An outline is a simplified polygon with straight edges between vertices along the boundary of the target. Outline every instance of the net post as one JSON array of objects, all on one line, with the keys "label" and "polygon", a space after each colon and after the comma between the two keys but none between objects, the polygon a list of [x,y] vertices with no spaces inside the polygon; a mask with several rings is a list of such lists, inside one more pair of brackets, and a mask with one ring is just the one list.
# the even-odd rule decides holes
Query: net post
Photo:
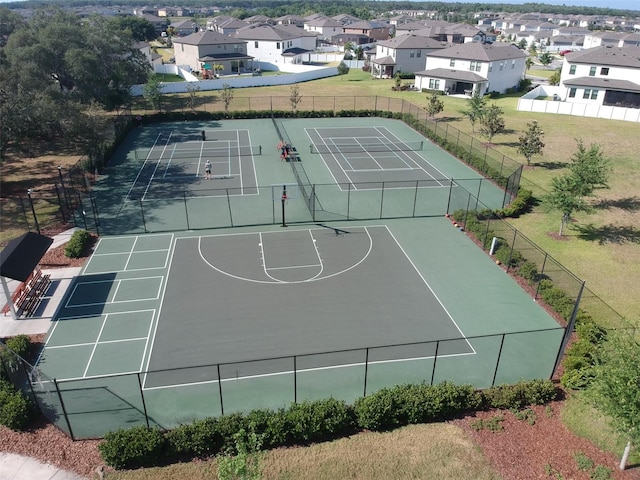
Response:
[{"label": "net post", "polygon": [[224,415],[223,395],[222,388],[222,384],[220,372],[220,364],[216,364],[217,369],[218,385],[219,386],[218,390],[219,390],[220,403],[221,415]]},{"label": "net post", "polygon": [[434,356],[434,360],[433,365],[431,378],[430,383],[430,385],[434,385],[433,384],[435,377],[436,366],[438,357],[439,346],[440,340],[436,340],[436,348]]},{"label": "net post", "polygon": [[422,151],[424,146],[424,142],[422,139],[420,142],[420,148],[419,146],[420,151]]},{"label": "net post", "polygon": [[498,355],[496,361],[496,368],[495,366],[494,374],[492,380],[491,387],[495,386],[495,382],[497,377],[497,373],[500,363],[501,356],[505,339],[506,334],[503,333],[501,337],[501,341],[499,350]]},{"label": "net post", "polygon": [[147,411],[146,404],[144,396],[142,383],[139,372],[136,373],[136,374],[138,382],[139,390],[143,408],[146,424],[147,428],[151,427],[150,426],[149,419]]},{"label": "net post", "polygon": [[367,391],[367,379],[368,375],[369,357],[369,347],[366,348],[365,362],[364,383],[363,393],[363,397],[366,397]]},{"label": "net post", "polygon": [[282,227],[287,227],[286,223],[285,214],[285,203],[287,199],[287,195],[286,184],[285,184],[282,191],[281,198],[282,219]]}]

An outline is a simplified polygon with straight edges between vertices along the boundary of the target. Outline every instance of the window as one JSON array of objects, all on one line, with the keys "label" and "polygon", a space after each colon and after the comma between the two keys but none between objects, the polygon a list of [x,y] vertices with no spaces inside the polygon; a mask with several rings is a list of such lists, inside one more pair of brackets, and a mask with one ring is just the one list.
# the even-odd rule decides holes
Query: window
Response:
[{"label": "window", "polygon": [[589,77],[590,76],[595,76],[596,74],[596,70],[598,69],[594,66],[590,67]]},{"label": "window", "polygon": [[609,68],[607,67],[602,67],[600,71],[600,74],[604,76],[608,76],[609,72]]},{"label": "window", "polygon": [[280,42],[277,42],[276,47],[277,50],[280,50]]},{"label": "window", "polygon": [[254,48],[259,48],[259,42],[257,41],[255,41],[254,46]]},{"label": "window", "polygon": [[594,99],[598,99],[597,98],[599,91],[595,89],[593,90],[592,90],[590,98],[596,100]]},{"label": "window", "polygon": [[591,90],[589,89],[585,89],[583,95],[583,99],[588,99],[590,98]]},{"label": "window", "polygon": [[433,90],[435,89],[439,89],[439,84],[440,80],[436,79],[429,79],[429,89]]},{"label": "window", "polygon": [[410,50],[410,58],[415,58],[415,50]]},{"label": "window", "polygon": [[501,61],[499,66],[499,70],[502,71],[504,67],[504,61]]},{"label": "window", "polygon": [[569,93],[569,98],[575,98],[576,94],[576,90],[578,90],[574,87],[571,87]]},{"label": "window", "polygon": [[455,59],[450,59],[450,67],[455,67]]},{"label": "window", "polygon": [[419,48],[416,52],[416,56],[417,58],[421,58],[421,51]]},{"label": "window", "polygon": [[515,60],[512,60],[511,67],[511,69],[514,69],[515,67]]},{"label": "window", "polygon": [[491,63],[489,63],[488,70],[490,73],[492,70],[493,64]]},{"label": "window", "polygon": [[574,73],[575,75],[576,69],[576,65],[571,65],[570,67],[569,74],[573,75]]},{"label": "window", "polygon": [[480,71],[482,63],[478,61],[471,61],[470,64],[470,71]]}]

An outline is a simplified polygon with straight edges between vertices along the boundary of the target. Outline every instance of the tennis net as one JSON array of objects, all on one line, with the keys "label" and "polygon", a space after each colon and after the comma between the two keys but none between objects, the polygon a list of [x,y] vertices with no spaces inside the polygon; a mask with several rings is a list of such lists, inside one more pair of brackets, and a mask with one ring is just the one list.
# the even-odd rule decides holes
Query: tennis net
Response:
[{"label": "tennis net", "polygon": [[212,148],[184,149],[178,149],[170,151],[159,151],[154,155],[155,152],[152,151],[149,156],[149,160],[165,160],[170,161],[181,159],[188,160],[193,159],[197,160],[201,158],[205,159],[209,157],[225,157],[230,158],[248,156],[257,156],[262,155],[262,145],[252,145],[250,146],[236,146]]},{"label": "tennis net", "polygon": [[415,151],[419,151],[423,149],[423,141],[415,141],[411,142],[393,142],[383,143],[363,144],[359,143],[339,144],[314,144],[310,145],[310,153],[315,154],[342,153],[380,152]]}]

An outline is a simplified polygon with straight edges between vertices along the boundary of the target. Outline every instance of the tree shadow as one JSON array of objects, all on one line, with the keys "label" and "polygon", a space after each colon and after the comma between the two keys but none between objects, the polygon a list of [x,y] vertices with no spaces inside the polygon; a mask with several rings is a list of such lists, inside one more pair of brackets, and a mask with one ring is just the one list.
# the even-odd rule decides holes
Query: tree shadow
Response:
[{"label": "tree shadow", "polygon": [[640,230],[630,226],[618,226],[612,225],[596,226],[592,224],[586,225],[574,225],[570,228],[577,232],[577,236],[583,240],[592,241],[596,241],[601,245],[609,243],[612,244],[618,244],[631,243],[640,244]]},{"label": "tree shadow", "polygon": [[559,169],[566,168],[567,164],[562,162],[556,162],[552,161],[550,162],[538,162],[532,163],[532,165],[539,166],[546,169],[551,170],[555,170]]},{"label": "tree shadow", "polygon": [[450,116],[440,116],[435,119],[439,122],[446,122],[450,123],[455,122],[459,122],[463,119],[462,117]]},{"label": "tree shadow", "polygon": [[594,208],[605,209],[618,208],[629,211],[633,211],[640,210],[640,197],[632,196],[634,197],[628,197],[617,199],[603,199],[595,203]]}]

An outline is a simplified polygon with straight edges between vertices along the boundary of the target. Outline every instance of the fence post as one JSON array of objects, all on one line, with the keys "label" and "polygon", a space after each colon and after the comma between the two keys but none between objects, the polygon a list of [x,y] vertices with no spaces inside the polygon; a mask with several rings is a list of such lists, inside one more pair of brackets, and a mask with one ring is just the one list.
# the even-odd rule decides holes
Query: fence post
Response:
[{"label": "fence post", "polygon": [[415,217],[417,201],[417,198],[419,186],[419,180],[416,180],[416,184],[415,188],[413,206],[412,217]]},{"label": "fence post", "polygon": [[143,221],[143,228],[145,233],[148,233],[148,231],[146,227],[146,222],[145,218],[143,205],[142,198],[139,199],[140,204],[142,221]]},{"label": "fence post", "polygon": [[63,206],[58,187],[58,183],[54,184],[55,189],[59,204],[61,216],[62,216],[63,223],[66,223],[66,219]]},{"label": "fence post", "polygon": [[450,214],[450,209],[452,193],[452,192],[454,181],[452,177],[450,180],[449,194],[446,212],[446,214]]},{"label": "fence post", "polygon": [[369,353],[369,347],[367,347],[366,350],[365,362],[364,383],[363,396],[366,397],[367,391],[367,379],[368,373]]},{"label": "fence post", "polygon": [[297,403],[297,356],[293,356],[293,360],[294,366],[293,365],[294,375],[294,404]]},{"label": "fence post", "polygon": [[516,237],[518,232],[517,229],[514,229],[514,234],[510,251],[508,263],[506,266],[507,270],[508,273],[511,267],[511,261],[512,259],[515,246]]},{"label": "fence post", "polygon": [[75,441],[76,439],[73,432],[64,403],[56,378],[52,379],[58,397],[64,418],[68,428],[71,439]]},{"label": "fence post", "polygon": [[496,360],[496,365],[493,376],[491,386],[492,388],[495,384],[495,383],[500,362],[501,355],[503,347],[506,334],[503,333],[502,336],[499,350],[497,359]]},{"label": "fence post", "polygon": [[224,415],[223,397],[222,388],[222,381],[220,373],[220,366],[221,365],[217,364],[217,371],[219,390],[220,403],[221,411],[221,415]]},{"label": "fence post", "polygon": [[435,352],[433,365],[431,378],[430,383],[432,386],[435,378],[435,373],[437,360],[439,348],[439,344],[440,340],[439,339],[436,343],[436,350]]},{"label": "fence post", "polygon": [[151,427],[150,426],[148,415],[146,407],[146,404],[143,391],[142,383],[140,377],[140,372],[136,373],[136,374],[138,381],[140,394],[146,423],[147,428]]},{"label": "fence post", "polygon": [[234,226],[233,221],[232,210],[230,202],[229,188],[226,188],[226,193],[228,206],[229,210],[230,220],[230,226],[232,227]]},{"label": "fence post", "polygon": [[185,209],[185,214],[187,226],[188,231],[190,229],[190,225],[188,212],[187,199],[187,192],[185,189],[183,192],[183,201]]},{"label": "fence post", "polygon": [[[539,272],[541,279],[544,273],[544,269],[546,265],[546,261],[548,256],[549,255],[545,252],[544,260],[543,261],[542,266]],[[536,300],[538,297],[540,282],[539,280],[538,282],[534,296],[534,300]]]},{"label": "fence post", "polygon": [[582,294],[584,290],[585,282],[583,281],[579,292],[575,302],[571,317],[565,331],[557,356],[553,369],[551,373],[550,377],[552,377],[557,368],[558,368],[571,335],[574,329],[576,321]]},{"label": "fence post", "polygon": [[[31,195],[33,191],[31,190],[33,189],[27,189],[27,194],[29,201],[35,224],[37,232],[40,236],[41,232],[40,229],[32,199]],[[85,224],[85,228],[86,230],[86,226]]]},{"label": "fence post", "polygon": [[380,209],[379,218],[382,219],[383,212],[384,196],[385,186],[385,182],[382,182],[381,196],[380,205]]}]

